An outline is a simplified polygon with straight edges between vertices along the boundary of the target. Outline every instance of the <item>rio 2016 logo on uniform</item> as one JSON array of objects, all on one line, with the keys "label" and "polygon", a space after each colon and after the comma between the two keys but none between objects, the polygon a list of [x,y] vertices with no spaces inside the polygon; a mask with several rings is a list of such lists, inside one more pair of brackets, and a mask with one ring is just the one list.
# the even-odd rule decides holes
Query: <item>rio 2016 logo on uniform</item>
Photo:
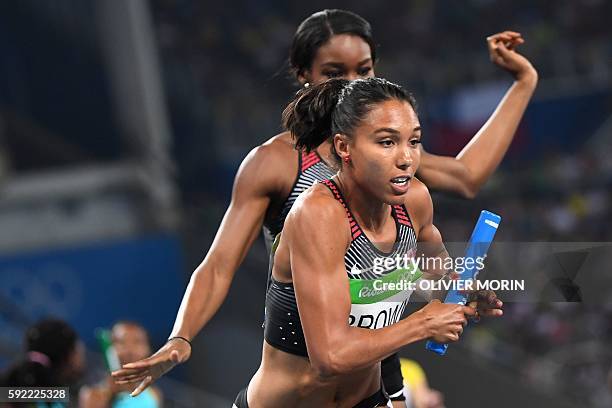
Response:
[{"label": "rio 2016 logo on uniform", "polygon": [[414,282],[422,276],[422,272],[415,268],[409,268],[407,269],[398,269],[380,278],[367,280],[363,279],[350,279],[349,284],[352,304],[370,304],[382,301],[391,297],[407,289],[406,285]]}]

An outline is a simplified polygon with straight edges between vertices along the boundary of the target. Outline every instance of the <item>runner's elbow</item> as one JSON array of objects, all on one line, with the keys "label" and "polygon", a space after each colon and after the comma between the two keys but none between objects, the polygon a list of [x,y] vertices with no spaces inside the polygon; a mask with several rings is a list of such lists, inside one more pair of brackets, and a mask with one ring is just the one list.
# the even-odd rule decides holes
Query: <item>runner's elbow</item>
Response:
[{"label": "runner's elbow", "polygon": [[317,377],[323,381],[331,379],[351,372],[353,369],[351,362],[339,355],[339,353],[333,350],[329,350],[323,353],[323,355],[316,358],[311,358],[311,363]]}]

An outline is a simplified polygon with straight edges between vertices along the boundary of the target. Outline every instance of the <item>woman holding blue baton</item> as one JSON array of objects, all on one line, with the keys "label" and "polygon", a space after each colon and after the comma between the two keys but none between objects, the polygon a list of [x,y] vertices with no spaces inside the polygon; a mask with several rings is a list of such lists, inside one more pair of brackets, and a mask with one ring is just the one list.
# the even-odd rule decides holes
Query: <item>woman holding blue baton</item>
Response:
[{"label": "woman holding blue baton", "polygon": [[[468,318],[476,315],[501,316],[501,302],[493,294],[483,292],[474,307],[432,301],[420,310],[399,321],[411,291],[394,289],[370,290],[378,280],[399,285],[406,280],[416,281],[422,273],[429,279],[439,279],[447,272],[443,270],[406,271],[385,260],[399,259],[405,254],[415,255],[418,241],[426,243],[426,257],[447,257],[441,236],[433,223],[433,208],[427,188],[414,176],[420,161],[421,130],[413,98],[399,86],[379,78],[351,80],[331,80],[300,92],[284,111],[284,124],[296,139],[296,145],[309,151],[318,146],[326,135],[333,135],[333,152],[341,167],[337,175],[310,188],[298,198],[288,215],[274,257],[271,282],[266,299],[266,318],[262,362],[247,388],[240,393],[235,402],[236,408],[259,407],[348,407],[363,408],[385,406],[390,403],[380,377],[380,361],[407,344],[429,338],[442,343],[457,341]],[[374,264],[384,265],[383,270],[373,271]]]}]

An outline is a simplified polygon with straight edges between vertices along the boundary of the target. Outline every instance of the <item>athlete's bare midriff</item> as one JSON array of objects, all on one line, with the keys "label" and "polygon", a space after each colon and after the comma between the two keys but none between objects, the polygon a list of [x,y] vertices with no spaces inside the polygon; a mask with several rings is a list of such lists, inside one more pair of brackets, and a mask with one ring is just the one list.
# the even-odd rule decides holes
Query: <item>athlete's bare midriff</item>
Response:
[{"label": "athlete's bare midriff", "polygon": [[323,379],[316,375],[307,358],[290,354],[274,348],[264,341],[261,365],[248,386],[248,402],[250,408],[266,408],[281,407],[310,408],[314,407],[329,408],[350,408],[380,389],[380,363],[340,376]]}]

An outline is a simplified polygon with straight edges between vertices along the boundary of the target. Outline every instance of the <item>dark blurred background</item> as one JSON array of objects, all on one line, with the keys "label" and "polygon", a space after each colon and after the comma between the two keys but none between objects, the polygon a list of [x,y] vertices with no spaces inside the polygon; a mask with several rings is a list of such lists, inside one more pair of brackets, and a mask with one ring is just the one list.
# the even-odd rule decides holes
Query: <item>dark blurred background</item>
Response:
[{"label": "dark blurred background", "polygon": [[[612,2],[601,0],[553,1],[393,1],[381,2],[317,1],[301,2],[269,1],[108,0],[24,0],[0,3],[0,370],[20,352],[23,329],[39,317],[53,315],[68,320],[77,330],[89,349],[89,379],[103,371],[93,331],[124,317],[139,321],[149,330],[155,348],[168,336],[190,273],[205,255],[228,203],[234,174],[247,151],[280,132],[280,111],[298,87],[287,71],[286,59],[293,34],[301,20],[324,8],[343,8],[356,12],[371,22],[380,53],[376,73],[412,90],[419,103],[425,148],[437,154],[455,155],[486,120],[511,82],[511,77],[488,61],[485,36],[507,29],[521,32],[527,43],[519,49],[539,71],[540,83],[505,161],[485,188],[473,202],[434,193],[435,222],[447,241],[465,241],[481,208],[489,208],[505,218],[496,241],[612,242]],[[475,328],[443,359],[433,359],[419,343],[402,353],[423,363],[431,384],[445,393],[448,408],[472,405],[612,407],[612,395],[608,377],[612,360],[612,291],[606,287],[601,303],[509,303],[503,320]],[[194,343],[194,356],[163,384],[170,405],[189,406],[189,396],[206,401],[198,406],[223,406],[244,386],[259,365],[267,259],[263,241],[258,241],[238,272],[227,302]]]}]

